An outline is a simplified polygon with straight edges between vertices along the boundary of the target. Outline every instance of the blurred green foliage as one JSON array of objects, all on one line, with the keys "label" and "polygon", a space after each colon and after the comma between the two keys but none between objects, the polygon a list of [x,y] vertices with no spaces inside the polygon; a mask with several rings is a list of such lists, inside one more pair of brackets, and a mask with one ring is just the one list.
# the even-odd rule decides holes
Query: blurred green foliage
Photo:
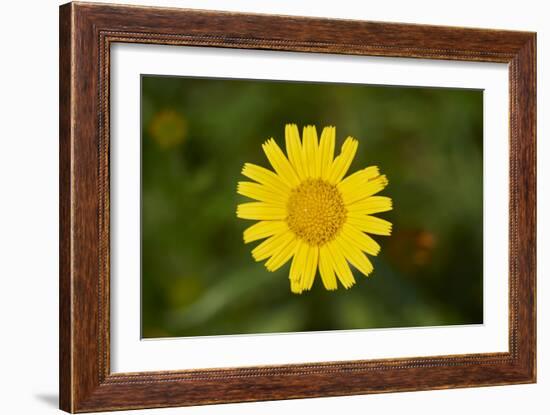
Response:
[{"label": "blurred green foliage", "polygon": [[[142,336],[158,337],[421,326],[483,323],[482,286],[483,240],[483,94],[477,90],[208,79],[142,76]],[[296,296],[289,291],[288,265],[273,274],[251,258],[250,250],[257,244],[244,245],[241,232],[254,222],[236,219],[236,205],[246,199],[235,194],[243,163],[250,162],[269,167],[260,145],[271,136],[284,148],[284,124],[291,122],[316,125],[319,133],[327,125],[336,125],[338,148],[348,134],[359,139],[359,149],[350,171],[376,164],[391,182],[382,194],[393,197],[394,211],[378,215],[394,223],[392,237],[376,237],[383,249],[380,255],[372,259],[375,270],[368,279],[355,272],[357,283],[351,290],[324,291],[318,275],[312,291]]]}]

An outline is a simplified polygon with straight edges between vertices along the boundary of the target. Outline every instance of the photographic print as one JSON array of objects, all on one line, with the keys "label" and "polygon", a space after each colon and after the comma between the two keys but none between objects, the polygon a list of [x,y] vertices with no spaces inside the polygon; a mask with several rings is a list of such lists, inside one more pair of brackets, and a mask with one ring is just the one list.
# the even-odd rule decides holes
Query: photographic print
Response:
[{"label": "photographic print", "polygon": [[60,6],[59,31],[59,214],[59,407],[68,412],[91,412],[532,383],[536,381],[536,33],[518,31],[103,4],[70,3]]},{"label": "photographic print", "polygon": [[468,89],[182,77],[141,75],[142,200],[141,217],[142,338],[154,338],[483,324],[483,91]]}]

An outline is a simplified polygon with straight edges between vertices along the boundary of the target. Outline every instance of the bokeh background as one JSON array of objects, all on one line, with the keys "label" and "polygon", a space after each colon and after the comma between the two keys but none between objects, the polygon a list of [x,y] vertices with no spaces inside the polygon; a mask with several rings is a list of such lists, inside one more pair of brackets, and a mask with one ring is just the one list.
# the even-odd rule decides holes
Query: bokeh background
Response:
[{"label": "bokeh background", "polygon": [[[142,337],[189,336],[471,324],[483,323],[483,94],[478,90],[187,78],[176,77],[142,76]],[[357,284],[349,290],[325,291],[317,275],[312,291],[297,296],[289,292],[288,265],[272,274],[260,263],[255,263],[249,251],[258,243],[244,245],[241,232],[254,222],[235,218],[236,204],[248,200],[235,193],[243,163],[250,162],[269,167],[260,145],[271,136],[284,148],[284,124],[315,124],[319,133],[325,125],[336,125],[338,151],[343,139],[350,134],[359,140],[359,149],[349,172],[375,164],[388,176],[390,184],[381,194],[392,197],[395,210],[378,215],[394,223],[392,237],[375,236],[383,249],[378,257],[371,258],[375,270],[368,279],[355,272]]]}]

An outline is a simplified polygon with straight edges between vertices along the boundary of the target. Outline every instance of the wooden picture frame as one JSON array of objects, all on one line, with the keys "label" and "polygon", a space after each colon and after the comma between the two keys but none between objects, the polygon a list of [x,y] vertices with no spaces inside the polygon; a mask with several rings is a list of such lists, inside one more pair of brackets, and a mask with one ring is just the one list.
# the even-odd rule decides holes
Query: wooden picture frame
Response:
[{"label": "wooden picture frame", "polygon": [[[536,33],[403,24],[199,11],[191,10],[78,3],[70,3],[60,7],[60,408],[69,412],[83,412],[329,396],[526,383],[536,381],[535,261],[536,249]],[[273,366],[135,373],[110,373],[109,269],[110,265],[109,178],[109,94],[110,46],[117,42],[291,51],[340,54],[507,63],[509,67],[510,144],[509,337],[509,352],[428,357],[298,364]]]}]

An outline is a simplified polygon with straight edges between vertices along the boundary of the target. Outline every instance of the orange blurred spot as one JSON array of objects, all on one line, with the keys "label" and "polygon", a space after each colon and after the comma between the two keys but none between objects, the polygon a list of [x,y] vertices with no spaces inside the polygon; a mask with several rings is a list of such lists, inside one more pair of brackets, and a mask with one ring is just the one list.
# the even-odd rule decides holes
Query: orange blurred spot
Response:
[{"label": "orange blurred spot", "polygon": [[430,249],[434,247],[436,243],[436,239],[434,234],[428,231],[420,231],[417,236],[416,239],[416,243],[419,248],[421,248]]},{"label": "orange blurred spot", "polygon": [[149,132],[153,140],[162,148],[166,149],[175,147],[183,142],[187,134],[187,123],[184,117],[174,110],[169,109],[167,110],[161,110],[154,115],[149,125]]}]

